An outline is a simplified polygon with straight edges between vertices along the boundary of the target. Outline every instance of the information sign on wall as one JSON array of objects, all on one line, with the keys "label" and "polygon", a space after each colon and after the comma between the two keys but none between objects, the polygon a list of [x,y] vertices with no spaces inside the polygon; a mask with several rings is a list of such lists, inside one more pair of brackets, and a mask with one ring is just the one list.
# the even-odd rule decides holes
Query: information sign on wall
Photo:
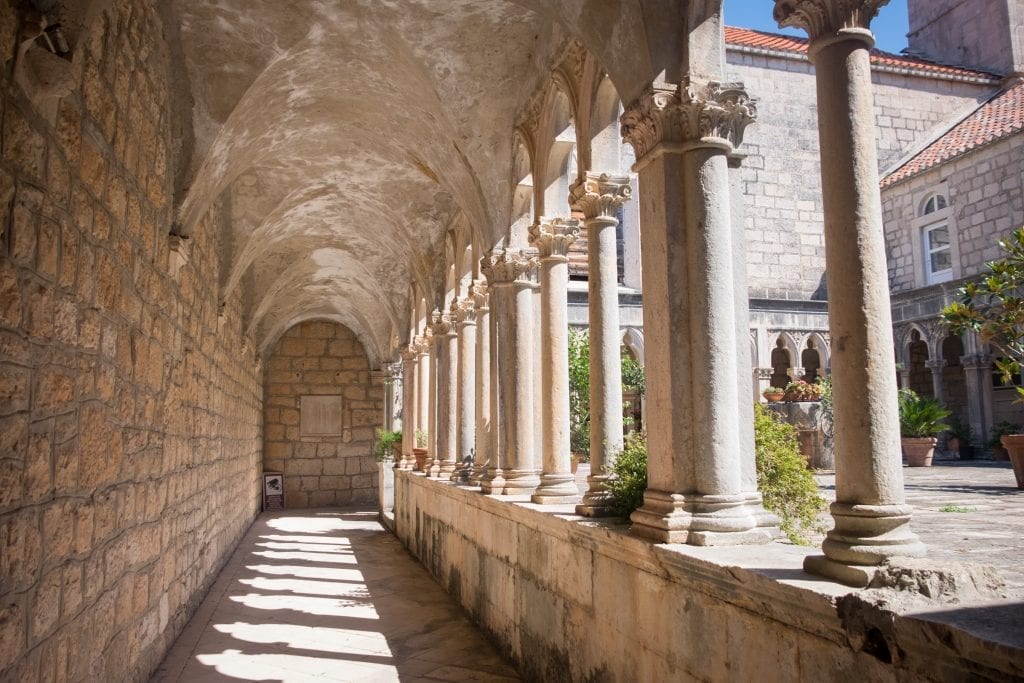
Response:
[{"label": "information sign on wall", "polygon": [[342,395],[305,395],[300,397],[300,433],[301,437],[314,436],[342,436]]},{"label": "information sign on wall", "polygon": [[283,474],[278,472],[264,472],[263,477],[263,510],[270,510],[285,509],[284,497]]}]

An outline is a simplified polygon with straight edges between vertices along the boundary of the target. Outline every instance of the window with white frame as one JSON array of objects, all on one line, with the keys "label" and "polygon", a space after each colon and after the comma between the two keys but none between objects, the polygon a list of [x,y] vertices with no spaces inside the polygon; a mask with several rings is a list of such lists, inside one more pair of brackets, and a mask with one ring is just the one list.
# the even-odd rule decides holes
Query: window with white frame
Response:
[{"label": "window with white frame", "polygon": [[925,284],[934,284],[951,280],[953,276],[953,257],[947,198],[942,193],[936,193],[929,196],[923,204],[920,215],[921,221],[921,244],[923,252]]}]

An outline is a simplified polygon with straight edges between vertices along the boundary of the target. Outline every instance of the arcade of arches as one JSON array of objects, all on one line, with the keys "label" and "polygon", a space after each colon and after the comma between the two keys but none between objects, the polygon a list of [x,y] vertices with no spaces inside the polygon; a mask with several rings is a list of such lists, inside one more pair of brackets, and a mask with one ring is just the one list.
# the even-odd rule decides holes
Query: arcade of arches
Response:
[{"label": "arcade of arches", "polygon": [[[896,380],[869,93],[869,23],[884,0],[775,0],[776,20],[807,30],[817,71],[832,342],[828,364],[835,378],[837,501],[830,509],[836,526],[815,553],[770,542],[776,533],[755,486],[741,200],[736,191],[744,129],[756,120],[756,94],[724,81],[721,0],[606,0],[210,1],[95,0],[79,3],[0,0],[3,250],[0,260],[0,676],[23,680],[143,680],[153,671],[259,509],[261,468],[283,467],[296,502],[337,504],[367,498],[369,433],[402,397],[404,443],[394,478],[394,531],[528,675],[613,680],[717,677],[706,669],[812,680],[853,667],[870,680],[1012,670],[981,639],[897,614],[866,597],[853,597],[853,618],[835,608],[846,587],[891,578],[890,558],[924,556],[904,501],[895,404]],[[607,514],[604,465],[621,445],[619,280],[643,286],[649,488],[627,534],[582,519]],[[581,498],[569,470],[566,337],[573,243],[585,237],[591,360],[592,474]],[[309,397],[341,416],[338,432],[320,431],[303,406]],[[428,476],[408,471],[419,432],[427,439]],[[618,251],[640,243],[640,259],[619,266]]]}]

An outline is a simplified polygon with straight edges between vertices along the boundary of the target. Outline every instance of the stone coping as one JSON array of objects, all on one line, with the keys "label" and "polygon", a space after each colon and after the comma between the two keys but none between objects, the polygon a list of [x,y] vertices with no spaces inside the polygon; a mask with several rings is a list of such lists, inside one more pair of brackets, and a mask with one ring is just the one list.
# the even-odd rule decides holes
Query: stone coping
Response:
[{"label": "stone coping", "polygon": [[[916,592],[886,588],[854,589],[803,571],[804,559],[821,551],[780,542],[754,546],[694,546],[683,544],[654,544],[629,534],[629,524],[613,519],[593,519],[574,514],[574,505],[542,505],[531,503],[528,496],[481,495],[479,488],[428,478],[420,473],[398,470],[396,477],[409,478],[412,484],[429,488],[441,505],[455,504],[505,519],[691,589],[844,646],[858,647],[868,631],[878,628],[902,650],[945,661],[966,658],[975,667],[1024,679],[1024,604],[1006,601],[997,590],[977,585],[977,574],[963,578],[973,569],[980,570],[983,579],[993,577],[993,570],[965,564],[928,567],[927,560],[910,563],[896,583],[913,584],[904,575],[915,572],[948,577],[946,593],[935,600]],[[514,563],[511,549],[505,558]]]}]

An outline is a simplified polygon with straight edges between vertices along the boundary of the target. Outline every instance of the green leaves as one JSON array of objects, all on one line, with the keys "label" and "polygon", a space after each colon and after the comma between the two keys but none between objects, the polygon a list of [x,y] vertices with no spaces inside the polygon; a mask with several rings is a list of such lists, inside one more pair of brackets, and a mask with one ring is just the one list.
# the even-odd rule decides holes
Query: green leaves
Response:
[{"label": "green leaves", "polygon": [[941,403],[933,399],[922,398],[909,388],[904,388],[899,391],[898,403],[899,409],[900,433],[902,437],[913,438],[935,437],[941,432],[949,430],[950,426],[943,421],[953,413],[944,407]]},{"label": "green leaves", "polygon": [[643,495],[647,485],[648,460],[646,442],[643,436],[634,432],[626,436],[624,449],[617,457],[610,471],[615,475],[608,480],[607,486],[612,498],[612,506],[614,514],[628,519],[631,513],[643,504]]}]

